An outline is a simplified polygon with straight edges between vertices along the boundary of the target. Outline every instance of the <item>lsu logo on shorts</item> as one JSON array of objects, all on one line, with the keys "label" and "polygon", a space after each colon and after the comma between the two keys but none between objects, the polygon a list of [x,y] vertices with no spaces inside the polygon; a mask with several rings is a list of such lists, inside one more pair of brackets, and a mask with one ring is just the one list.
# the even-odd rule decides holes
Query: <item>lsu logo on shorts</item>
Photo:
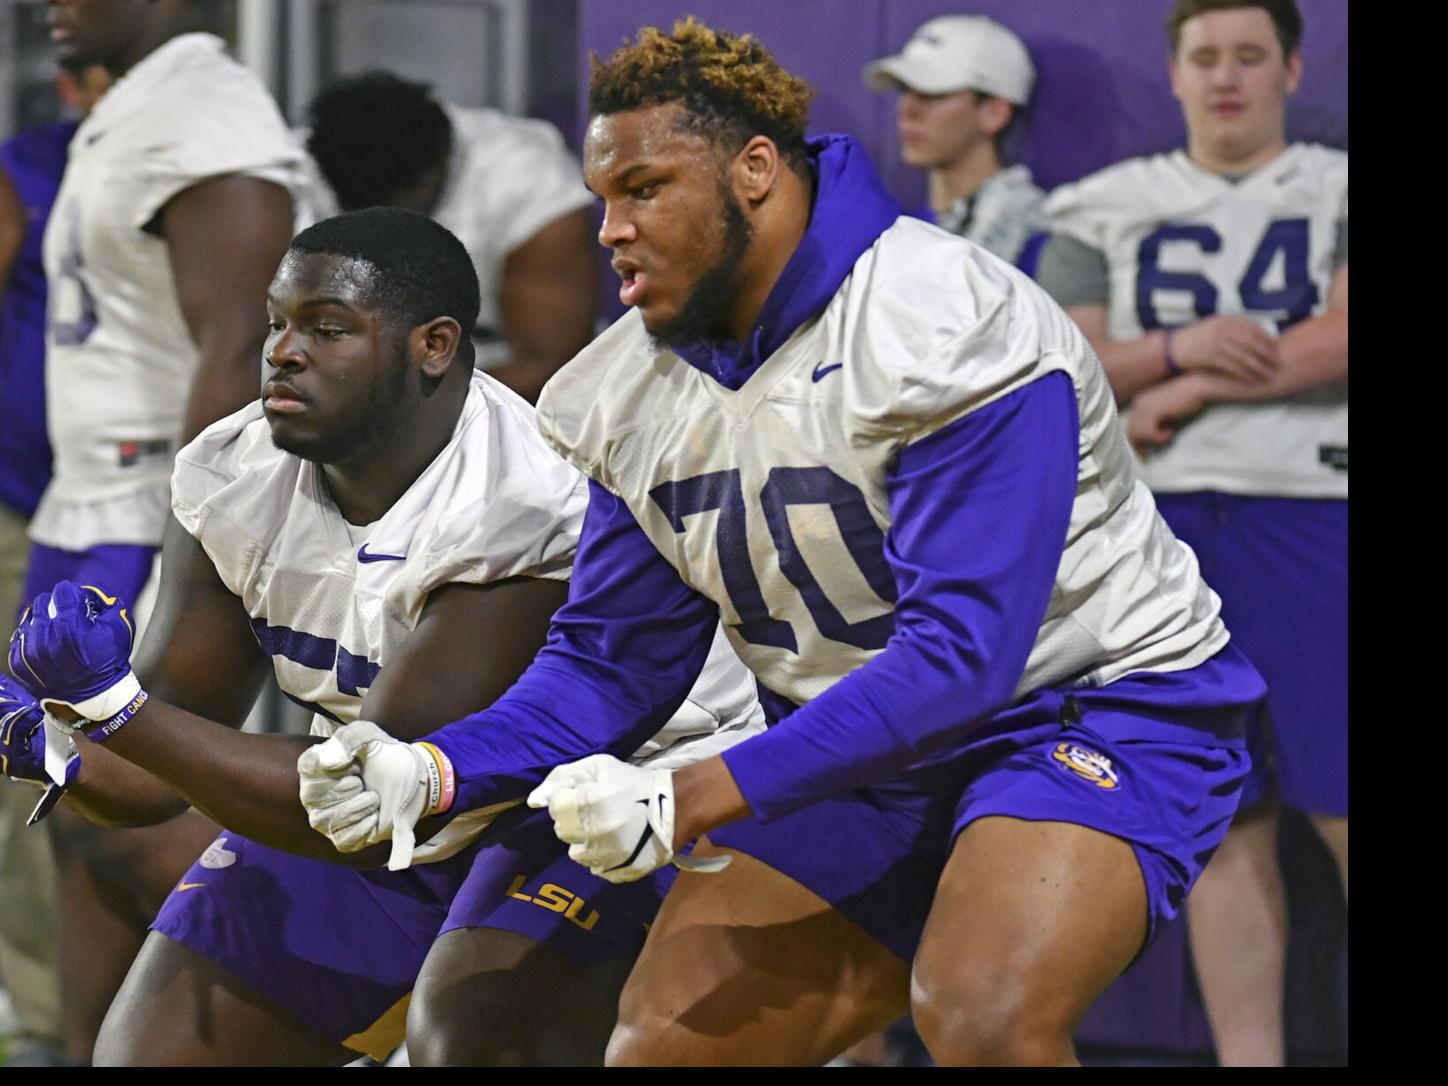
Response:
[{"label": "lsu logo on shorts", "polygon": [[1114,790],[1120,786],[1120,777],[1109,759],[1096,752],[1071,743],[1062,742],[1057,745],[1051,756],[1063,770],[1073,773],[1103,789]]}]

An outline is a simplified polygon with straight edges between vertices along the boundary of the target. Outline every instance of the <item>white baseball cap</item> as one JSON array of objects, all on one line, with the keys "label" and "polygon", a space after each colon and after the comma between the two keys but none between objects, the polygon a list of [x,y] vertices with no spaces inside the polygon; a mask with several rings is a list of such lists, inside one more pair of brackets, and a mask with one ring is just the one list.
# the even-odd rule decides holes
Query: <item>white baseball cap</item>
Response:
[{"label": "white baseball cap", "polygon": [[942,94],[971,89],[998,96],[1022,107],[1028,102],[1036,75],[1028,51],[1016,34],[986,16],[951,15],[935,18],[921,25],[900,53],[871,62],[862,71],[866,85],[875,90],[890,90],[899,84],[923,94]]}]

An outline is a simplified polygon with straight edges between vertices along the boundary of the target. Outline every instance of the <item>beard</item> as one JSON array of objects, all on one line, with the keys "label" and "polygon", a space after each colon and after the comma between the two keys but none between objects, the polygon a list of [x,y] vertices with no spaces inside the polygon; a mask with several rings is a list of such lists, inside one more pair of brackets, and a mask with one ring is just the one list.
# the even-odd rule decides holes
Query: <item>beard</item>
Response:
[{"label": "beard", "polygon": [[677,314],[657,328],[648,331],[656,349],[682,346],[709,338],[717,333],[740,293],[740,263],[752,239],[752,229],[737,199],[721,175],[717,186],[720,199],[724,233],[718,257],[695,283]]},{"label": "beard", "polygon": [[408,376],[408,370],[405,350],[400,350],[391,367],[369,387],[363,408],[350,411],[340,424],[323,434],[279,440],[273,430],[272,441],[275,446],[302,459],[323,465],[351,459],[386,446],[399,431],[402,414],[400,409]]}]

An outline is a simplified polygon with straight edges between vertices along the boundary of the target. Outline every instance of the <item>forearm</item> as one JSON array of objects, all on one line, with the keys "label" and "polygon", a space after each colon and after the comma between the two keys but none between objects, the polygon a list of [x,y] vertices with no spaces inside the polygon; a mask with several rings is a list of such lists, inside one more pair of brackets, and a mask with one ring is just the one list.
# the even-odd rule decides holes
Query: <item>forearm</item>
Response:
[{"label": "forearm", "polygon": [[1118,405],[1126,405],[1140,392],[1171,376],[1171,371],[1166,364],[1165,333],[1159,330],[1133,340],[1112,340],[1102,336],[1088,337],[1102,364],[1112,388]]},{"label": "forearm", "polygon": [[98,825],[114,828],[150,826],[168,821],[187,809],[187,803],[169,787],[142,769],[131,764],[103,746],[90,742],[78,734],[74,740],[81,755],[80,773],[65,794],[65,804]]},{"label": "forearm", "polygon": [[1280,366],[1268,381],[1257,383],[1242,382],[1218,373],[1198,372],[1178,377],[1177,381],[1186,382],[1203,404],[1223,402],[1251,402],[1281,399],[1348,380],[1348,316],[1346,310],[1331,310],[1301,322],[1284,333],[1279,341]]},{"label": "forearm", "polygon": [[[356,856],[342,857],[323,836],[312,829],[299,799],[298,756],[318,739],[306,736],[249,734],[206,720],[153,697],[129,724],[111,737],[106,746],[108,752],[150,773],[187,802],[220,824],[268,846],[299,855],[350,863],[359,862]],[[372,866],[373,857],[365,857],[359,865]]]},{"label": "forearm", "polygon": [[182,443],[188,442],[214,421],[229,415],[259,397],[259,363],[264,339],[250,330],[226,332],[218,329],[208,332],[200,344],[201,355],[186,405]]}]

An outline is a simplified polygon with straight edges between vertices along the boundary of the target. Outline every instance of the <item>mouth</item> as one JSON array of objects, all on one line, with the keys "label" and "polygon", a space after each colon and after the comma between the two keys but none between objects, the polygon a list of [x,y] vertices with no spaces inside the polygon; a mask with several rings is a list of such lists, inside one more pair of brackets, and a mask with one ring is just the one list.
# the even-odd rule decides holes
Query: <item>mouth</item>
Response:
[{"label": "mouth", "polygon": [[635,306],[639,303],[648,285],[648,276],[637,263],[630,260],[617,258],[612,261],[612,267],[621,280],[618,296],[621,304],[627,307]]},{"label": "mouth", "polygon": [[1211,104],[1208,109],[1216,116],[1229,118],[1238,116],[1245,111],[1245,105],[1237,101],[1224,101]]},{"label": "mouth", "polygon": [[293,414],[306,410],[306,400],[297,390],[282,382],[268,382],[263,391],[263,410],[268,413]]}]

